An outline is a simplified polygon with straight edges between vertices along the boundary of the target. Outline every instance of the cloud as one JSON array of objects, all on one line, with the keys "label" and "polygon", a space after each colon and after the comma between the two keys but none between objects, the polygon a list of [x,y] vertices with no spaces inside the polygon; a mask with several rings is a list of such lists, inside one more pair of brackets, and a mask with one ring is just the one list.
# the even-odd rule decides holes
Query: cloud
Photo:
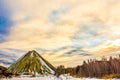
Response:
[{"label": "cloud", "polygon": [[[5,16],[7,15],[5,14],[0,14],[1,20],[2,25],[5,25],[0,28],[0,41],[4,41],[4,42],[0,43],[0,49],[6,51],[6,54],[11,54],[13,53],[18,57],[30,50],[36,49],[36,50],[40,51],[41,55],[48,59],[51,62],[55,65],[63,64],[67,66],[67,65],[72,66],[77,64],[81,64],[83,60],[85,60],[89,58],[94,58],[98,57],[101,53],[92,53],[96,48],[101,50],[99,46],[105,44],[110,40],[115,40],[120,38],[119,34],[120,28],[119,29],[120,23],[120,15],[119,17],[120,9],[120,1],[118,0],[103,0],[105,1],[95,0],[90,1],[88,0],[65,0],[50,0],[52,1],[46,0],[30,0],[32,1],[26,0],[9,0],[11,1],[5,0],[6,5],[9,5],[8,9],[12,12],[10,14],[10,18]],[[1,8],[2,13],[5,13],[6,11],[5,5],[2,5],[2,10]],[[12,27],[9,28],[10,24],[8,23],[12,23]],[[5,32],[9,33],[7,36],[2,33],[7,33]],[[80,51],[83,49],[84,53]],[[71,54],[66,54],[66,53],[70,53]],[[4,40],[7,38],[5,42]],[[69,64],[72,63],[74,64]]]},{"label": "cloud", "polygon": [[76,32],[71,39],[72,39],[73,45],[77,47],[77,46],[80,47],[84,48],[85,47],[93,47],[98,45],[101,44],[105,43],[107,40],[107,35],[101,34],[101,32],[105,26],[105,24],[104,26],[102,22],[101,24],[98,20],[98,22],[91,22],[91,24],[83,24],[78,30],[77,32],[76,30]]},{"label": "cloud", "polygon": [[[9,66],[11,64],[16,60],[16,56],[14,54],[13,56],[11,52],[7,52],[2,50],[0,50],[0,64],[4,65],[3,64],[6,66]],[[11,54],[11,55],[10,56],[10,54]]]},{"label": "cloud", "polygon": [[61,19],[63,15],[66,15],[73,6],[73,5],[69,3],[69,4],[66,5],[55,10],[53,10],[49,13],[48,18],[49,21],[55,24],[56,23],[60,23],[58,22],[63,21]]},{"label": "cloud", "polygon": [[93,48],[88,49],[87,51],[91,53],[91,54],[95,54],[93,55],[97,57],[108,56],[112,56],[110,55],[114,56],[119,54],[120,52],[120,40],[118,39],[119,40],[112,41],[108,41],[105,43],[100,45]]},{"label": "cloud", "polygon": [[5,50],[12,51],[18,53],[22,53],[26,51],[22,50],[11,48],[5,48]]}]

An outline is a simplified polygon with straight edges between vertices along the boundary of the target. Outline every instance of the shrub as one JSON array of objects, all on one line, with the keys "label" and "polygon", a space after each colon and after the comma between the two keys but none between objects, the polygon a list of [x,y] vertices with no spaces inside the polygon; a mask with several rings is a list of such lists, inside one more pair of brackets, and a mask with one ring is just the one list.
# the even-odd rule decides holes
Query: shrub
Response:
[{"label": "shrub", "polygon": [[104,79],[109,79],[112,78],[110,79],[115,78],[120,78],[120,74],[111,74],[103,76]]}]

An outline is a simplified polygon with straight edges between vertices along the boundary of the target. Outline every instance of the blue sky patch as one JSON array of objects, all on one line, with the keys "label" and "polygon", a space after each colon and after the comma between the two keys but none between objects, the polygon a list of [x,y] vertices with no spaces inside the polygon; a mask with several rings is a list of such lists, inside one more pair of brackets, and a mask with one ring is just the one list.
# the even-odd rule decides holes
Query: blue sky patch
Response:
[{"label": "blue sky patch", "polygon": [[9,30],[12,24],[12,21],[10,19],[11,13],[9,9],[6,7],[8,6],[3,3],[5,2],[0,1],[0,39],[1,37],[0,42],[2,42],[7,38],[7,34],[8,35],[10,30]]}]

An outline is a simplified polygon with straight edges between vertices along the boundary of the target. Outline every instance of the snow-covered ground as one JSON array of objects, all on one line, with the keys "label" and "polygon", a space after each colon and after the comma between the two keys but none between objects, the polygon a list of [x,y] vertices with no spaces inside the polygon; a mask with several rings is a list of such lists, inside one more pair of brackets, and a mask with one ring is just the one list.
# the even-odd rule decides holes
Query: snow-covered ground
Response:
[{"label": "snow-covered ground", "polygon": [[[70,76],[61,76],[58,78],[55,76],[46,76],[32,77],[27,77],[23,76],[18,78],[13,77],[15,78],[4,79],[0,79],[1,80],[104,80],[104,79],[100,79],[90,78],[74,78]],[[120,80],[118,79],[105,79],[106,80]]]}]

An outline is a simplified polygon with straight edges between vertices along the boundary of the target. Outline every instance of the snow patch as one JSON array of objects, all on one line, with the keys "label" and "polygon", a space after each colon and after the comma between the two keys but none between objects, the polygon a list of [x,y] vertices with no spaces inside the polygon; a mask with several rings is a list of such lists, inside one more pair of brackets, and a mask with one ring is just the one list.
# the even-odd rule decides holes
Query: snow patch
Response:
[{"label": "snow patch", "polygon": [[33,55],[33,51],[30,55],[30,57],[35,57]]},{"label": "snow patch", "polygon": [[51,72],[52,74],[56,73],[44,62],[40,57],[39,59],[43,66],[44,64]]},{"label": "snow patch", "polygon": [[[38,77],[37,77],[23,76],[19,78],[15,78],[14,76],[14,78],[6,79],[1,79],[4,80],[104,80],[104,79],[100,79],[92,78],[74,78],[70,76],[66,76],[62,75],[58,78],[58,77],[52,75],[44,76],[46,75],[42,76],[42,75]],[[105,79],[106,80],[120,80],[118,79]]]}]

